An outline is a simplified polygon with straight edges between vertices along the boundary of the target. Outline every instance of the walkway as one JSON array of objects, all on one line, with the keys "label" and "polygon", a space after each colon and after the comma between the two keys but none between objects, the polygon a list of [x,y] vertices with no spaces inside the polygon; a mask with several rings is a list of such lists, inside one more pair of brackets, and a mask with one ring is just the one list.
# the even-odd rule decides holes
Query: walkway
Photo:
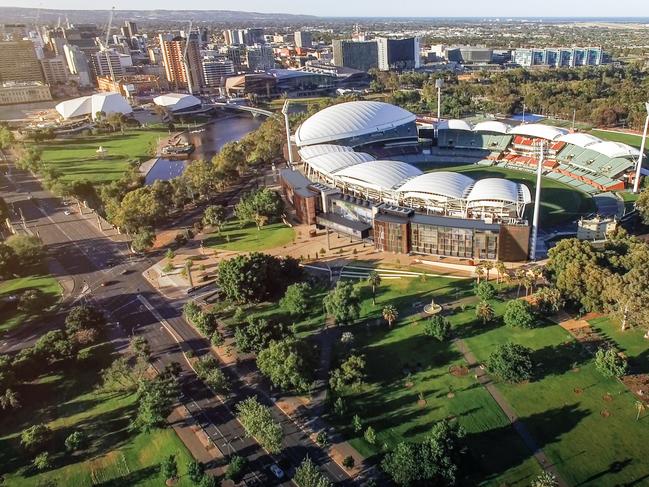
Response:
[{"label": "walkway", "polygon": [[516,413],[504,396],[500,392],[484,369],[481,367],[476,358],[462,339],[454,339],[454,342],[463,355],[468,365],[478,380],[490,394],[508,418],[514,429],[522,439],[525,444],[530,450],[542,468],[547,472],[554,475],[560,487],[567,487],[568,485],[561,477],[558,471],[535,441],[527,429],[522,421],[520,421]]}]

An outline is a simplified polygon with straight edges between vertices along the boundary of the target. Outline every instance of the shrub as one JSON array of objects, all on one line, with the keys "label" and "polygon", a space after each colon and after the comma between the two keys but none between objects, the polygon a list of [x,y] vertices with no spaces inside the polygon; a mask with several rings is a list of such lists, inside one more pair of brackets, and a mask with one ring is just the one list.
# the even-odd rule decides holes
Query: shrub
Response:
[{"label": "shrub", "polygon": [[603,348],[599,348],[595,355],[595,366],[600,373],[606,377],[613,378],[619,378],[627,374],[628,366],[627,360],[615,349],[611,348],[604,350]]},{"label": "shrub", "polygon": [[68,436],[65,441],[65,445],[66,449],[70,452],[77,451],[84,448],[87,443],[88,439],[84,432],[79,431],[75,431]]},{"label": "shrub", "polygon": [[238,482],[241,478],[244,472],[247,463],[246,459],[238,455],[233,455],[231,458],[225,473],[226,478],[235,482]]},{"label": "shrub", "polygon": [[353,457],[352,456],[348,456],[344,458],[342,464],[345,468],[350,469],[351,469],[354,467],[355,463],[355,461]]},{"label": "shrub", "polygon": [[450,336],[451,328],[450,322],[439,315],[433,315],[424,325],[424,330],[425,334],[434,338],[441,342],[446,340]]},{"label": "shrub", "polygon": [[39,471],[44,471],[52,467],[50,457],[48,452],[42,452],[35,457],[33,461],[33,466]]},{"label": "shrub", "polygon": [[476,296],[480,298],[480,300],[485,301],[493,299],[496,295],[496,288],[491,282],[487,281],[483,281],[475,286],[475,292]]},{"label": "shrub", "polygon": [[508,326],[513,327],[528,328],[532,328],[536,325],[536,320],[531,306],[526,300],[517,299],[508,302],[505,307],[503,318],[504,323]]}]

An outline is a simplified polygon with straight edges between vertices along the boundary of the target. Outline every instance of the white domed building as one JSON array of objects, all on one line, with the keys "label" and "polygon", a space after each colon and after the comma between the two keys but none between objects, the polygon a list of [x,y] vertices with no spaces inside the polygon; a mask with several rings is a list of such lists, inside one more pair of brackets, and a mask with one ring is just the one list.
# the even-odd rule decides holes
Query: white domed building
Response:
[{"label": "white domed building", "polygon": [[179,93],[170,93],[158,96],[153,99],[154,104],[165,108],[174,113],[188,112],[200,109],[202,104],[200,99],[192,95]]}]

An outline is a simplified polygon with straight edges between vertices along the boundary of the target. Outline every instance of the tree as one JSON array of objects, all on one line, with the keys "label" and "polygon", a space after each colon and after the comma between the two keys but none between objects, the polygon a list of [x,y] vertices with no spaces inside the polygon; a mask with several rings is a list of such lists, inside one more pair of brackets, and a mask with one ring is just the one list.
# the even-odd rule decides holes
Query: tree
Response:
[{"label": "tree", "polygon": [[482,301],[476,305],[476,317],[481,320],[484,325],[494,319],[495,315],[493,308],[487,301]]},{"label": "tree", "polygon": [[145,337],[141,336],[136,336],[131,339],[130,344],[131,351],[139,358],[145,361],[150,361],[151,355],[151,349],[150,345],[148,341]]},{"label": "tree", "polygon": [[20,442],[22,447],[31,452],[36,452],[41,451],[46,448],[53,435],[51,430],[47,425],[40,423],[32,426],[22,431],[20,435]]},{"label": "tree", "polygon": [[47,294],[37,288],[24,290],[21,295],[18,304],[18,309],[26,313],[31,314],[42,312],[47,305],[49,300]]},{"label": "tree", "polygon": [[419,483],[425,485],[453,485],[456,480],[460,458],[465,449],[461,444],[466,432],[456,423],[451,423],[446,420],[435,423],[430,433],[421,444],[403,442],[399,443],[396,448],[385,456],[381,464],[384,471],[399,485],[409,485]]},{"label": "tree", "polygon": [[360,313],[360,301],[359,294],[357,290],[350,281],[338,280],[336,287],[325,296],[323,303],[328,314],[334,317],[336,323],[340,323],[349,322],[357,319]]},{"label": "tree", "polygon": [[244,473],[244,471],[247,465],[247,460],[239,455],[232,455],[227,468],[225,474],[226,479],[233,480],[236,484],[240,480]]},{"label": "tree", "polygon": [[395,306],[390,304],[383,307],[382,316],[388,323],[389,328],[391,329],[394,322],[398,317],[398,312]]},{"label": "tree", "polygon": [[88,438],[86,434],[81,431],[75,431],[68,436],[65,441],[65,446],[68,452],[74,452],[82,449],[86,446],[88,442]]},{"label": "tree", "polygon": [[33,271],[41,268],[44,262],[44,252],[41,241],[37,238],[33,236],[23,235],[12,235],[5,242],[14,252],[16,259],[19,264],[19,270],[21,275],[27,275]]},{"label": "tree", "polygon": [[487,301],[495,298],[496,294],[496,289],[494,285],[486,280],[481,282],[475,286],[475,292],[476,296],[480,298],[481,301]]},{"label": "tree", "polygon": [[627,374],[628,369],[628,365],[627,361],[616,349],[612,348],[606,349],[600,348],[596,351],[595,358],[595,368],[604,376],[610,378],[619,378]]},{"label": "tree", "polygon": [[227,211],[225,207],[221,205],[211,205],[206,208],[203,215],[202,221],[205,226],[210,226],[216,228],[218,234],[221,235],[221,229],[226,220],[227,216]]},{"label": "tree", "polygon": [[367,281],[372,287],[372,299],[373,305],[376,305],[376,289],[380,286],[381,282],[381,278],[379,272],[373,271],[368,274]]},{"label": "tree", "polygon": [[161,464],[160,472],[162,476],[165,481],[171,481],[177,479],[178,475],[178,468],[176,458],[173,453],[165,458]]},{"label": "tree", "polygon": [[283,324],[271,322],[263,318],[256,319],[251,317],[247,323],[237,327],[234,334],[236,347],[239,352],[246,353],[258,353],[263,349],[267,348],[271,341],[275,340],[277,341],[281,340],[287,335],[288,331]]},{"label": "tree", "polygon": [[235,207],[235,213],[240,220],[250,222],[254,222],[259,230],[270,221],[279,219],[284,209],[284,203],[278,193],[268,188],[261,189],[245,195]]},{"label": "tree", "polygon": [[166,216],[170,208],[170,205],[161,200],[151,187],[145,186],[127,192],[119,204],[112,218],[112,223],[118,227],[123,229],[130,233],[138,233],[141,229],[155,227],[156,223]]},{"label": "tree", "polygon": [[511,383],[519,383],[532,378],[533,371],[532,358],[532,350],[521,345],[509,342],[501,345],[489,356],[485,364],[488,371],[501,380]]},{"label": "tree", "polygon": [[9,388],[5,388],[3,393],[0,397],[0,409],[4,410],[13,409],[18,409],[21,405],[20,400],[18,394]]},{"label": "tree", "polygon": [[635,207],[640,215],[644,224],[647,225],[649,224],[649,188],[644,188],[640,193],[635,203]]},{"label": "tree", "polygon": [[446,340],[450,335],[451,330],[451,326],[450,322],[438,314],[431,317],[425,322],[424,327],[424,333],[429,336],[433,337],[441,342]]},{"label": "tree", "polygon": [[218,270],[218,283],[219,287],[227,298],[238,303],[259,302],[268,299],[273,299],[284,294],[288,285],[298,280],[302,275],[302,271],[297,260],[290,258],[280,258],[260,253],[251,253],[244,255],[239,255],[233,258],[220,262]]},{"label": "tree", "polygon": [[539,312],[547,316],[557,312],[563,307],[563,299],[559,290],[554,287],[542,287],[535,292],[534,295]]},{"label": "tree", "polygon": [[136,415],[131,424],[131,428],[145,433],[149,432],[154,428],[166,424],[166,419],[171,411],[173,402],[178,398],[178,388],[177,379],[170,375],[161,375],[152,380],[141,380],[137,392],[137,410]]},{"label": "tree", "polygon": [[105,392],[117,392],[121,393],[132,392],[138,389],[139,385],[143,379],[149,366],[148,361],[139,358],[132,366],[125,357],[121,357],[113,361],[109,367],[101,371],[101,390]]},{"label": "tree", "polygon": [[351,469],[355,466],[355,462],[354,458],[350,455],[348,456],[347,456],[343,459],[342,464],[346,469]]},{"label": "tree", "polygon": [[364,438],[366,442],[372,445],[376,444],[376,435],[375,430],[371,427],[373,426],[368,426],[364,433]]},{"label": "tree", "polygon": [[527,301],[518,299],[507,302],[503,316],[503,320],[506,325],[511,327],[532,328],[536,325],[536,320],[534,314],[530,305]]},{"label": "tree", "polygon": [[187,474],[190,480],[196,485],[200,483],[205,473],[204,465],[200,462],[194,460],[190,460],[187,464]]},{"label": "tree", "polygon": [[500,283],[503,278],[507,278],[508,274],[507,273],[507,268],[505,264],[501,261],[496,261],[494,265],[494,269],[496,270],[497,274],[497,283]]},{"label": "tree", "polygon": [[2,126],[0,129],[0,150],[5,150],[11,147],[15,143],[15,139],[13,134],[8,127]]},{"label": "tree", "polygon": [[543,472],[538,476],[534,479],[530,485],[530,487],[558,487],[559,483],[554,475],[548,472]]},{"label": "tree", "polygon": [[229,384],[222,370],[220,369],[218,361],[212,355],[205,355],[194,364],[197,374],[211,389],[218,393],[226,393],[229,389]]},{"label": "tree", "polygon": [[352,427],[355,433],[359,433],[362,430],[363,426],[362,421],[359,415],[355,414],[352,419]]},{"label": "tree", "polygon": [[65,319],[66,330],[69,334],[73,334],[78,331],[86,329],[90,329],[101,330],[106,324],[106,319],[103,313],[92,305],[82,304],[72,308]]},{"label": "tree", "polygon": [[49,453],[45,451],[40,453],[34,458],[33,463],[34,468],[39,471],[44,471],[50,469],[52,465],[50,458]]},{"label": "tree", "polygon": [[331,487],[331,483],[327,479],[319,470],[307,454],[296,470],[293,480],[299,487]]},{"label": "tree", "polygon": [[257,365],[261,373],[270,379],[274,386],[278,387],[284,390],[294,390],[300,393],[305,393],[309,391],[310,387],[310,382],[307,372],[308,369],[305,363],[304,354],[299,343],[295,338],[288,337],[279,341],[271,341],[268,347],[259,352],[257,358]]},{"label": "tree", "polygon": [[155,242],[156,236],[155,232],[153,228],[147,226],[139,229],[133,236],[131,243],[131,247],[134,252],[139,253],[145,252],[153,247]]},{"label": "tree", "polygon": [[347,359],[342,362],[340,366],[331,372],[329,381],[330,387],[336,393],[340,394],[347,390],[355,391],[359,390],[363,382],[365,375],[365,361],[363,356],[352,354]]},{"label": "tree", "polygon": [[311,289],[308,283],[296,283],[288,286],[284,295],[279,303],[282,308],[289,313],[296,316],[304,315],[308,309],[309,301],[309,296]]},{"label": "tree", "polygon": [[271,453],[280,453],[283,434],[281,425],[273,420],[271,412],[269,408],[259,403],[256,397],[250,397],[236,405],[235,409],[237,413],[237,417],[249,436],[254,437],[259,443],[264,448]]},{"label": "tree", "polygon": [[34,352],[39,356],[44,359],[50,364],[54,363],[55,361],[68,359],[72,357],[74,350],[73,345],[65,333],[61,330],[53,330],[41,336],[33,346]]},{"label": "tree", "polygon": [[17,261],[17,257],[13,249],[9,246],[5,244],[0,242],[0,279],[9,278],[18,273],[19,268],[19,264]]}]

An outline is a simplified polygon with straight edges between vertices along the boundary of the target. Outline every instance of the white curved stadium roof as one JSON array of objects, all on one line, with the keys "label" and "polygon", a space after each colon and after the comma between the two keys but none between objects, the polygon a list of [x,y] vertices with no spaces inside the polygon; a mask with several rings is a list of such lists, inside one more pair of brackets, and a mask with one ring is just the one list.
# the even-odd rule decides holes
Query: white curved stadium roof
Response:
[{"label": "white curved stadium roof", "polygon": [[118,93],[111,92],[107,93],[100,93],[64,101],[56,105],[55,110],[65,119],[91,115],[94,120],[97,112],[104,112],[105,114],[116,113],[128,114],[132,112],[132,108],[125,98]]},{"label": "white curved stadium roof", "polygon": [[196,97],[191,95],[179,93],[168,93],[156,97],[152,100],[156,105],[165,107],[172,111],[178,111],[201,105],[201,101]]},{"label": "white curved stadium roof", "polygon": [[426,199],[432,195],[437,195],[453,199],[463,199],[475,181],[473,179],[463,174],[446,171],[444,171],[426,173],[411,179],[397,189],[405,199],[410,197]]},{"label": "white curved stadium roof", "polygon": [[511,127],[503,122],[492,120],[478,123],[474,126],[473,130],[476,132],[490,132],[495,133],[506,134],[510,132]]},{"label": "white curved stadium roof", "polygon": [[335,174],[336,179],[352,184],[380,191],[387,191],[395,189],[411,178],[423,174],[420,170],[409,164],[398,161],[378,160],[354,165],[341,170]]},{"label": "white curved stadium roof", "polygon": [[317,144],[319,145],[307,146],[302,148],[298,151],[300,155],[303,160],[307,160],[311,158],[330,153],[339,152],[353,152],[353,149],[351,147],[332,144]]},{"label": "white curved stadium roof", "polygon": [[451,119],[449,120],[443,120],[439,123],[438,128],[440,130],[458,130],[471,131],[472,129],[470,125],[466,121],[457,119]]},{"label": "white curved stadium roof", "polygon": [[489,200],[528,204],[532,201],[530,192],[528,186],[502,178],[487,178],[476,181],[476,182],[467,196],[468,203]]},{"label": "white curved stadium roof", "polygon": [[366,162],[373,161],[374,157],[369,154],[361,152],[334,152],[311,158],[306,162],[310,167],[316,171],[324,174],[331,175],[345,168],[358,164]]},{"label": "white curved stadium roof", "polygon": [[570,133],[560,136],[557,140],[565,143],[574,145],[583,148],[598,143],[603,141],[597,137],[584,133],[578,133]]},{"label": "white curved stadium roof", "polygon": [[625,157],[635,157],[639,156],[640,152],[639,150],[622,143],[610,141],[602,141],[588,146],[588,149],[598,152],[610,158]]},{"label": "white curved stadium roof", "polygon": [[399,107],[387,103],[374,101],[352,101],[328,107],[309,117],[297,130],[295,134],[295,140],[298,146],[302,146],[329,142],[373,133],[393,128],[416,120],[415,115]]},{"label": "white curved stadium roof", "polygon": [[512,128],[510,131],[511,134],[520,135],[531,137],[541,138],[549,140],[554,140],[568,133],[567,130],[542,124],[522,124]]}]

